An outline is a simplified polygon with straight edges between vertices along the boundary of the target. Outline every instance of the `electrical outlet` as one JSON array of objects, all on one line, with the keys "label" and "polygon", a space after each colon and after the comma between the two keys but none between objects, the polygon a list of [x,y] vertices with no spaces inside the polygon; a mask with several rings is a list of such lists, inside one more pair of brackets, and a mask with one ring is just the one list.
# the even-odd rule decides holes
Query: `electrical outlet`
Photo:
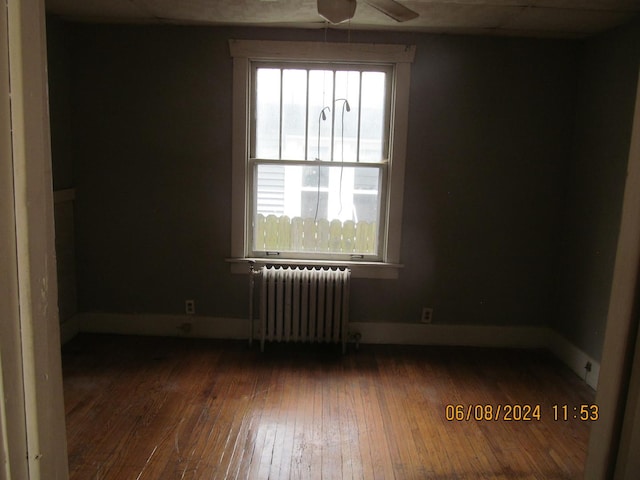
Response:
[{"label": "electrical outlet", "polygon": [[586,372],[591,372],[592,368],[592,363],[589,361],[587,361],[584,368],[585,368]]},{"label": "electrical outlet", "polygon": [[433,308],[427,307],[423,307],[422,312],[421,323],[430,323],[432,322],[433,314]]},{"label": "electrical outlet", "polygon": [[185,313],[191,315],[195,314],[195,300],[189,299],[190,300],[185,300]]}]

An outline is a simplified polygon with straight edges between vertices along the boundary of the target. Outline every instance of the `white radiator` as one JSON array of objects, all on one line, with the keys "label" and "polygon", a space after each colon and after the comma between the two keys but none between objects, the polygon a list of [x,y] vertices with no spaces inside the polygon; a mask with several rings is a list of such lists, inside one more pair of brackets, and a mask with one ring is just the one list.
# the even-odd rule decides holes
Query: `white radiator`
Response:
[{"label": "white radiator", "polygon": [[261,350],[264,350],[264,341],[293,342],[326,342],[341,343],[344,354],[346,348],[349,302],[350,270],[346,268],[303,268],[263,267],[261,271],[262,277],[260,297]]}]

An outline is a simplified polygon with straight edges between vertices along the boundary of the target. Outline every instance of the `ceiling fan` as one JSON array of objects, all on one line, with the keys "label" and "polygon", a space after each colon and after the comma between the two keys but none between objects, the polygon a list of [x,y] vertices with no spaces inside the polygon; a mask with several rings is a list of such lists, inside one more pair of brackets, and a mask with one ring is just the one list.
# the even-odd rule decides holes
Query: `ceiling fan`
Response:
[{"label": "ceiling fan", "polygon": [[[357,0],[317,0],[317,8],[320,15],[332,24],[337,24],[349,20],[354,16],[357,4]],[[395,20],[399,22],[407,21],[416,18],[419,14],[394,0],[361,0],[376,9]]]}]

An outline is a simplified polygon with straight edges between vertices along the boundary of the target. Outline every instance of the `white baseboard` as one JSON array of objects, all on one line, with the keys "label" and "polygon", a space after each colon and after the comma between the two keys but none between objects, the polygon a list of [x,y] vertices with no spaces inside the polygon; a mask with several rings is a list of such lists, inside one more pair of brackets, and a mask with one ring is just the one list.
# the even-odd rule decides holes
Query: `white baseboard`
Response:
[{"label": "white baseboard", "polygon": [[349,324],[349,331],[360,333],[361,337],[361,343],[388,344],[439,345],[491,347],[537,348],[546,348],[546,327],[481,326],[457,325],[436,325],[393,323],[354,322]]},{"label": "white baseboard", "polygon": [[[592,358],[554,330],[548,328],[547,348],[557,357],[579,376],[585,380],[585,382],[595,390],[597,387],[600,369],[600,363]],[[588,362],[592,364],[590,373],[584,368]]]},{"label": "white baseboard", "polygon": [[[362,343],[426,345],[468,346],[505,348],[545,348],[550,351],[595,390],[598,383],[600,363],[592,358],[555,331],[547,327],[483,326],[455,325],[434,325],[387,323],[354,323],[350,323],[350,331],[360,333]],[[591,371],[587,372],[585,368],[586,363],[591,362]]]},{"label": "white baseboard", "polygon": [[[391,344],[465,346],[506,348],[546,348],[567,365],[592,388],[597,389],[600,364],[552,329],[545,327],[539,327],[447,325],[433,325],[379,322],[352,322],[349,326],[350,333],[360,333],[360,344]],[[80,332],[107,333],[134,335],[173,336],[198,338],[249,339],[249,320],[191,315],[128,314],[81,313],[61,325],[63,342]],[[589,361],[593,369],[585,376],[585,365]],[[258,336],[259,326],[254,320],[254,334]]]},{"label": "white baseboard", "polygon": [[247,339],[249,334],[249,325],[248,320],[190,315],[135,314],[83,313],[78,315],[81,332],[123,334],[132,335],[168,336],[202,338],[238,339]]}]

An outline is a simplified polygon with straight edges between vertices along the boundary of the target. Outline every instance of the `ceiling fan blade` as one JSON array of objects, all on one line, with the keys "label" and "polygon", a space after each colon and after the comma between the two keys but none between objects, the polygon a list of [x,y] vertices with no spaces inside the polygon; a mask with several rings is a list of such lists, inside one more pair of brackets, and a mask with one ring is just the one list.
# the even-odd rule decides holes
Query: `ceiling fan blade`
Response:
[{"label": "ceiling fan blade", "polygon": [[415,18],[419,16],[419,14],[394,0],[363,0],[369,5],[390,17],[399,22],[404,22]]},{"label": "ceiling fan blade", "polygon": [[319,15],[321,16],[333,24],[337,24],[353,18],[356,8],[356,0],[317,0],[317,7]]}]

